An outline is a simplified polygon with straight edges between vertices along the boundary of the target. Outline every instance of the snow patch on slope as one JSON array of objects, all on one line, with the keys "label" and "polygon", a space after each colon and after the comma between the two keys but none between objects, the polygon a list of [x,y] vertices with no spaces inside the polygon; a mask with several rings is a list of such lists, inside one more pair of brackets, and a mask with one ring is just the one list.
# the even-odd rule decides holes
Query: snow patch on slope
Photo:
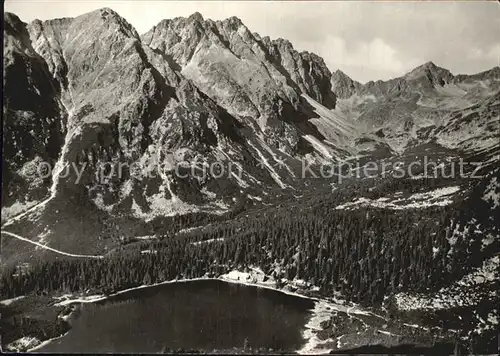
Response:
[{"label": "snow patch on slope", "polygon": [[272,157],[279,167],[284,167],[288,172],[291,176],[295,178],[296,176],[291,168],[288,166],[283,158],[278,158],[270,147],[262,140],[260,141],[261,145]]},{"label": "snow patch on slope", "polygon": [[[312,119],[312,121],[316,120],[323,124],[320,126],[327,127],[333,130],[333,136],[336,137],[347,138],[355,136],[357,132],[356,125],[350,120],[340,115],[334,111],[327,108],[310,97],[306,94],[302,94],[302,95],[314,109],[315,113],[319,115],[319,119]],[[324,132],[325,136],[331,137],[332,132]]]},{"label": "snow patch on slope", "polygon": [[6,221],[13,217],[22,213],[40,203],[39,201],[29,201],[23,202],[17,201],[8,207],[2,207],[1,211],[1,215],[2,221]]},{"label": "snow patch on slope", "polygon": [[9,306],[10,305],[14,302],[18,300],[22,299],[26,296],[18,296],[18,297],[7,299],[0,301],[0,304],[5,306]]},{"label": "snow patch on slope", "polygon": [[365,206],[370,206],[378,208],[386,209],[401,210],[405,209],[426,208],[432,206],[445,206],[450,204],[454,201],[449,196],[456,193],[461,190],[459,186],[449,186],[451,187],[439,188],[428,192],[420,193],[416,193],[406,198],[401,198],[392,200],[388,197],[382,197],[376,200],[361,197],[351,202],[340,205],[335,208],[337,210],[347,210],[354,209]]},{"label": "snow patch on slope", "polygon": [[224,241],[224,238],[213,238],[215,239],[210,239],[206,240],[198,241],[191,243],[193,245],[198,245],[207,244],[214,243],[212,242]]},{"label": "snow patch on slope", "polygon": [[323,144],[323,143],[313,136],[311,135],[303,135],[305,136],[301,136],[308,141],[314,148],[314,149],[320,153],[326,158],[330,160],[334,158],[327,146]]},{"label": "snow patch on slope", "polygon": [[248,143],[257,153],[263,165],[266,167],[274,181],[281,187],[279,188],[285,189],[289,186],[284,183],[279,175],[268,161],[263,154],[252,142],[248,141]]}]

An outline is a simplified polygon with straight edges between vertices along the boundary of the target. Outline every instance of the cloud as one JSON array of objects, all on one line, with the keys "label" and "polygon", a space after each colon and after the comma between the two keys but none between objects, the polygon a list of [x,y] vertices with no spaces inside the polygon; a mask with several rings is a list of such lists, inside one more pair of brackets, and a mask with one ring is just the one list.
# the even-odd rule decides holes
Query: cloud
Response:
[{"label": "cloud", "polygon": [[497,65],[500,65],[500,44],[495,44],[497,45],[492,46],[488,52],[487,56],[492,59],[497,61]]},{"label": "cloud", "polygon": [[381,79],[375,75],[382,75],[386,79],[396,77],[423,63],[424,59],[415,57],[410,60],[404,60],[398,50],[388,44],[381,38],[374,38],[368,42],[364,41],[359,41],[355,44],[349,43],[344,38],[337,36],[329,36],[320,42],[311,43],[305,42],[300,42],[294,46],[299,50],[303,50],[307,49],[321,54],[325,59],[326,64],[333,70],[339,69],[347,73],[356,73],[355,79],[364,82],[375,79]]},{"label": "cloud", "polygon": [[346,42],[343,38],[332,36],[325,43],[324,47],[331,47],[331,55],[329,61],[340,68],[348,66],[367,67],[377,71],[381,71],[392,72],[396,75],[401,73],[405,70],[409,69],[415,63],[404,63],[399,57],[398,51],[389,45],[380,38],[376,38],[368,42],[359,42],[355,48],[351,50],[346,46]]}]

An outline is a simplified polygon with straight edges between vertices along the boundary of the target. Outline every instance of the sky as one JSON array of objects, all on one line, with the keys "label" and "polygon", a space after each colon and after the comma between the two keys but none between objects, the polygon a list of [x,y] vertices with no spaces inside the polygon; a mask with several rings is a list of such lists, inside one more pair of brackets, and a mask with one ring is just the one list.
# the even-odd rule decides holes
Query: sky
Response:
[{"label": "sky", "polygon": [[455,74],[473,74],[500,65],[500,3],[493,1],[488,2],[474,1],[386,1],[367,2],[339,1],[157,1],[118,0],[112,1],[78,0],[5,0],[4,11],[14,12],[26,23],[36,18],[43,20],[64,17],[73,17],[103,7],[108,7],[114,10],[134,26],[139,33],[144,33],[164,18],[185,17],[197,11],[207,18],[219,20],[232,16],[238,16],[250,30],[273,39],[281,37],[289,40],[298,51],[306,50],[322,56],[331,72],[340,69],[354,79],[364,83],[370,80],[385,80],[400,76],[421,64],[431,61]]}]

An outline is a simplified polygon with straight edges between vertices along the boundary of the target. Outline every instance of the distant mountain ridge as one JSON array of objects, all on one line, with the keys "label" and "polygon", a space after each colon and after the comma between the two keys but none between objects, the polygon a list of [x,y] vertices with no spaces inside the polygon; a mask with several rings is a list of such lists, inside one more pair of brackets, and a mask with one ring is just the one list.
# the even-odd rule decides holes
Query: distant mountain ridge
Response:
[{"label": "distant mountain ridge", "polygon": [[436,86],[444,86],[447,84],[457,84],[466,81],[482,79],[483,80],[491,80],[496,81],[500,79],[500,65],[479,73],[470,75],[462,74],[454,75],[448,70],[438,66],[431,61],[429,61],[413,69],[400,77],[393,78],[388,80],[369,81],[364,84],[358,82],[352,79],[346,74],[340,70],[338,70],[332,74],[332,90],[339,98],[346,98],[352,95],[356,91],[363,92],[376,91],[387,94],[388,92],[400,90],[411,87],[416,89],[420,86],[421,89],[431,89]]},{"label": "distant mountain ridge", "polygon": [[[474,75],[454,75],[448,70],[438,67],[432,62],[427,62],[402,76],[385,81],[372,81],[362,84],[354,81],[342,72],[337,71],[332,77],[332,90],[339,98],[337,109],[339,115],[359,121],[366,131],[382,130],[387,144],[395,151],[400,153],[412,146],[428,142],[436,142],[444,147],[468,152],[488,148],[498,142],[499,123],[497,119],[499,111],[500,66]],[[472,115],[480,120],[471,120]]]}]

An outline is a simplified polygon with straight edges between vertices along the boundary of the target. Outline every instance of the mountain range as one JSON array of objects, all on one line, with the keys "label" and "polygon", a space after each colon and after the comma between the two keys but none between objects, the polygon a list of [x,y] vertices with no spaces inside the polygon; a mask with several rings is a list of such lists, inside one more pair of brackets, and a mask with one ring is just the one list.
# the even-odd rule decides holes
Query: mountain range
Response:
[{"label": "mountain range", "polygon": [[[237,16],[216,22],[196,13],[186,18],[165,19],[142,35],[113,9],[105,8],[75,17],[25,23],[13,13],[4,13],[4,30],[2,180],[2,266],[16,268],[65,256],[101,258],[126,250],[129,245],[150,239],[165,240],[190,233],[203,235],[206,241],[224,240],[229,235],[250,234],[269,225],[272,217],[290,227],[294,218],[309,228],[325,218],[324,235],[344,225],[346,221],[392,221],[392,215],[413,221],[416,227],[404,233],[429,254],[419,258],[413,250],[407,268],[432,281],[438,295],[424,303],[418,295],[405,295],[413,290],[405,275],[383,280],[391,288],[391,299],[401,308],[419,308],[454,289],[439,279],[436,271],[421,272],[432,262],[463,285],[498,263],[499,228],[496,215],[500,210],[500,66],[474,75],[455,75],[429,61],[398,78],[360,83],[338,69],[332,73],[320,56],[306,51],[298,52],[287,39],[271,39],[250,31]],[[353,174],[370,163],[409,167],[425,158],[448,170],[465,159],[467,176],[430,179],[421,175],[397,180],[378,172],[373,176]],[[260,266],[267,274],[286,269],[289,280],[307,280],[300,266],[300,242],[296,247],[285,250],[294,256]],[[363,301],[366,286],[376,303],[386,301],[379,279],[349,294]],[[371,239],[392,226],[374,227],[370,224],[366,231],[347,226],[345,236],[369,234]],[[359,242],[356,257],[373,254],[374,244]],[[327,280],[316,275],[311,280],[331,288]],[[437,236],[435,241],[422,242],[420,235]],[[342,224],[327,219],[340,213]],[[321,237],[320,250],[332,245]],[[304,266],[313,266],[312,260],[302,260]],[[362,278],[347,277],[353,284]],[[481,179],[470,178],[478,170]],[[461,300],[477,303],[460,294]],[[248,222],[253,216],[259,223]]]},{"label": "mountain range", "polygon": [[[429,62],[399,78],[360,84],[338,70],[332,74],[322,58],[312,53],[296,51],[288,40],[273,40],[251,32],[236,16],[220,21],[205,20],[198,12],[189,17],[163,20],[142,36],[112,9],[101,9],[76,17],[24,23],[14,14],[5,14],[4,45],[4,158],[2,207],[32,206],[50,196],[84,194],[103,212],[132,211],[134,216],[148,218],[188,211],[227,212],[235,196],[247,191],[260,196],[273,189],[292,189],[300,185],[300,160],[305,159],[318,164],[374,154],[385,156],[401,154],[412,147],[429,142],[461,153],[484,149],[497,145],[500,67],[474,75],[455,75]],[[218,180],[189,176],[183,179],[168,169],[152,178],[146,174],[159,165],[170,165],[173,154],[184,162],[230,162],[239,168],[237,177],[229,174]],[[128,164],[137,163],[140,174],[131,178],[124,171],[122,177],[98,185],[88,168],[78,184],[67,183],[76,180],[72,171],[63,179],[58,171],[74,162],[96,168],[103,162]],[[41,162],[48,162],[53,171],[51,176],[29,174]],[[264,162],[264,169],[255,169],[259,161]]]}]

